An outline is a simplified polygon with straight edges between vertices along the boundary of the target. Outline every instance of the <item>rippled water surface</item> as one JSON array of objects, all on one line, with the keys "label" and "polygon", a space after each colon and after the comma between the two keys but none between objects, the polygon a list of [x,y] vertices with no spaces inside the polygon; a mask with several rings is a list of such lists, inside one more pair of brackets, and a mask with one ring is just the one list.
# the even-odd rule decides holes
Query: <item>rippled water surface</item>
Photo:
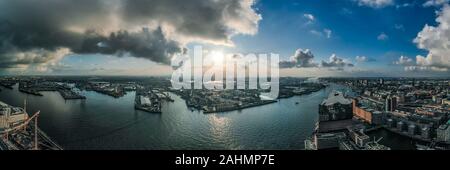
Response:
[{"label": "rippled water surface", "polygon": [[204,114],[197,111],[192,111],[186,107],[185,102],[178,96],[171,94],[175,102],[168,102],[163,104],[162,114],[153,114],[134,110],[134,92],[130,92],[125,96],[117,99],[94,92],[83,91],[82,94],[86,96],[87,100],[65,100],[56,92],[43,92],[43,97],[27,95],[17,91],[17,84],[13,90],[2,88],[0,95],[0,100],[15,106],[23,106],[23,102],[26,97],[28,102],[27,112],[34,112],[40,110],[39,126],[58,143],[66,149],[304,149],[303,140],[311,134],[317,119],[318,105],[328,94],[333,89],[342,89],[343,87],[334,85],[315,93],[281,100],[277,103],[236,111],[214,114]]}]

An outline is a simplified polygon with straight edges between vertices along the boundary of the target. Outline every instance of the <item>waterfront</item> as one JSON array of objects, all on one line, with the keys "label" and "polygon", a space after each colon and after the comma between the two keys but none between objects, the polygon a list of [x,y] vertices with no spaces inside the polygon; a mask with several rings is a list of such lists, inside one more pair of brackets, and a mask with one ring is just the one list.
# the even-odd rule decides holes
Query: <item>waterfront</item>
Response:
[{"label": "waterfront", "polygon": [[333,85],[317,92],[307,95],[294,97],[280,100],[276,103],[242,110],[215,114],[206,114],[188,109],[184,101],[178,96],[171,94],[174,102],[162,102],[162,114],[153,114],[134,110],[134,102],[135,92],[130,92],[120,98],[115,98],[92,91],[82,91],[81,95],[86,96],[86,100],[65,100],[56,92],[42,92],[43,96],[32,96],[17,91],[17,84],[13,90],[1,87],[0,100],[4,101],[11,105],[22,106],[26,97],[28,102],[27,108],[30,113],[41,109],[41,115],[39,119],[41,129],[43,130],[65,149],[303,149],[305,139],[311,135],[318,117],[318,106],[332,89],[346,89],[341,86]]},{"label": "waterfront", "polygon": [[383,129],[379,129],[379,130],[367,133],[372,139],[373,141],[373,138],[378,139],[382,137],[383,139],[379,143],[390,147],[393,149],[398,150],[416,150],[416,144],[424,144],[423,142],[419,142],[412,140],[408,137],[399,135],[388,131],[389,130]]}]

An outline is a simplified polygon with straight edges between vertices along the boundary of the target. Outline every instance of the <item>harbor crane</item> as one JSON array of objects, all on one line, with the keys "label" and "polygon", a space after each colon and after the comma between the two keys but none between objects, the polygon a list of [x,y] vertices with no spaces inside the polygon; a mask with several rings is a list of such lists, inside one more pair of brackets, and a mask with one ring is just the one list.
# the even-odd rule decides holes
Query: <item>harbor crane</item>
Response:
[{"label": "harbor crane", "polygon": [[11,132],[15,132],[21,130],[26,130],[26,128],[30,122],[34,119],[34,145],[33,149],[36,150],[38,150],[38,141],[37,136],[38,136],[37,132],[38,128],[37,126],[38,122],[38,118],[40,114],[40,111],[37,111],[35,114],[27,119],[22,123],[21,124],[11,128],[5,130],[1,132],[5,134],[4,138],[7,140],[8,140],[8,137]]}]

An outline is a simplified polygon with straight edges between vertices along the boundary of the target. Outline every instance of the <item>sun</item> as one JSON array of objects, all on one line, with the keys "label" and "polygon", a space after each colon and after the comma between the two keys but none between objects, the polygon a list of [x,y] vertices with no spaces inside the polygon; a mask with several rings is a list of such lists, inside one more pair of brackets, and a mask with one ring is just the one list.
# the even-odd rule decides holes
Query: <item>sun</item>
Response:
[{"label": "sun", "polygon": [[212,51],[210,57],[211,55],[212,62],[213,60],[214,65],[219,66],[223,65],[224,63],[223,64],[224,60],[224,53],[221,51]]}]

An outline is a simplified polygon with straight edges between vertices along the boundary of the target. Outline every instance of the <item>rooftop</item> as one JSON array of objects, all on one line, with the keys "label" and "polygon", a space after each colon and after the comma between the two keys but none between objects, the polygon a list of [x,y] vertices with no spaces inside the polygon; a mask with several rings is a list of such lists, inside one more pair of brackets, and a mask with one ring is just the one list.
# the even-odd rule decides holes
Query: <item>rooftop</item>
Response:
[{"label": "rooftop", "polygon": [[441,125],[437,128],[441,130],[446,130],[447,129],[449,125],[447,124],[443,124],[445,125]]},{"label": "rooftop", "polygon": [[347,119],[345,120],[331,121],[319,122],[319,126],[318,131],[320,133],[325,133],[337,131],[341,131],[346,129],[347,127],[352,125],[353,124],[353,120],[351,119]]},{"label": "rooftop", "polygon": [[349,99],[345,98],[342,92],[337,91],[333,91],[333,92],[329,94],[328,98],[323,101],[322,104],[323,105],[329,106],[332,105],[339,103],[345,105],[350,104],[353,102]]}]

